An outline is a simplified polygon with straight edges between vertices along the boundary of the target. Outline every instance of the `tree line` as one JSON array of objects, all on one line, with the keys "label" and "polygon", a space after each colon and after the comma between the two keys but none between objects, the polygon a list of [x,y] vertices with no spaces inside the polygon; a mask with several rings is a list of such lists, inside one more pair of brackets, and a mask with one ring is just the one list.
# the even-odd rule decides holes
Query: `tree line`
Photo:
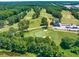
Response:
[{"label": "tree line", "polygon": [[15,52],[23,54],[27,52],[34,53],[38,55],[36,56],[50,57],[55,56],[53,57],[58,56],[63,56],[63,52],[59,51],[58,45],[57,47],[54,41],[52,40],[54,39],[49,38],[49,36],[45,37],[46,38],[38,37],[24,37],[20,35],[24,32],[20,33],[18,32],[17,34],[16,32],[13,28],[13,31],[11,27],[11,31],[10,29],[9,32],[5,32],[0,34],[0,49],[6,49],[12,51],[10,52]]},{"label": "tree line", "polygon": [[71,8],[70,10],[72,15],[77,19],[79,20],[79,11],[78,13],[79,9],[79,8]]},{"label": "tree line", "polygon": [[71,54],[72,53],[79,54],[79,38],[75,39],[77,38],[73,39],[75,38],[65,37],[63,38],[62,39],[62,40],[60,44],[60,46],[64,49],[70,49]]}]

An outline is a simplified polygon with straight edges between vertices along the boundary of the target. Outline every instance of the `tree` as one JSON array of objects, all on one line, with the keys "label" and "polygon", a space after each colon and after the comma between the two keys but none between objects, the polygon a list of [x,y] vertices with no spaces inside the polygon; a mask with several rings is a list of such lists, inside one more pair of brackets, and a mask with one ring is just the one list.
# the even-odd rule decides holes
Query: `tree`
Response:
[{"label": "tree", "polygon": [[3,20],[4,20],[8,17],[14,14],[13,13],[11,10],[1,10],[0,13],[0,19]]},{"label": "tree", "polygon": [[12,40],[12,52],[22,53],[22,54],[26,53],[27,49],[27,47],[26,42],[20,39],[16,39]]},{"label": "tree", "polygon": [[23,20],[18,23],[19,30],[23,31],[26,30],[27,31],[29,27],[29,20]]},{"label": "tree", "polygon": [[9,30],[6,35],[8,35],[6,36],[10,38],[15,36],[16,30],[16,29],[12,27],[10,28],[9,29]]},{"label": "tree", "polygon": [[9,51],[11,48],[11,40],[7,38],[3,37],[0,37],[0,48],[4,49],[8,49]]},{"label": "tree", "polygon": [[62,39],[62,40],[60,44],[61,47],[65,49],[69,49],[70,48],[74,45],[75,41],[73,38],[65,37],[63,38]]},{"label": "tree", "polygon": [[37,45],[38,56],[39,56],[43,57],[41,56],[46,57],[53,57],[54,55],[53,51],[54,53],[53,49],[54,50],[51,45],[50,47],[48,44],[40,43]]},{"label": "tree", "polygon": [[5,25],[3,20],[0,20],[0,28],[3,28],[4,26]]},{"label": "tree", "polygon": [[58,51],[56,52],[55,53],[55,57],[63,57],[64,56],[64,52]]},{"label": "tree", "polygon": [[79,9],[77,8],[71,8],[70,10],[72,15],[77,19],[79,20],[79,12],[78,14]]},{"label": "tree", "polygon": [[15,23],[19,22],[19,17],[18,19],[17,15],[13,15],[15,16],[8,17],[7,20],[9,23],[9,25],[13,25]]},{"label": "tree", "polygon": [[[36,43],[32,41],[33,42],[29,42],[28,40],[28,47],[27,51],[33,53],[39,53],[37,52],[36,51]],[[30,44],[29,45],[29,43],[30,43]]]},{"label": "tree", "polygon": [[38,18],[39,14],[38,13],[34,13],[36,14],[33,14],[32,19]]},{"label": "tree", "polygon": [[62,7],[59,5],[50,5],[47,7],[48,6],[43,6],[46,8],[46,12],[50,14],[52,14],[52,17],[53,15],[56,19],[57,18],[61,19],[62,16],[61,11],[64,9],[62,8],[63,6]]},{"label": "tree", "polygon": [[22,12],[17,15],[19,19],[23,19],[26,14],[26,11],[24,11]]},{"label": "tree", "polygon": [[28,51],[34,53],[35,53],[39,56],[51,56],[49,55],[53,56],[53,49],[52,51],[53,47],[52,49],[51,44],[49,46],[49,44],[46,40],[45,42],[45,38],[36,37],[35,40],[36,41],[32,41],[29,46]]},{"label": "tree", "polygon": [[41,26],[45,26],[46,27],[42,27],[46,29],[48,26],[47,18],[43,17],[41,21]]},{"label": "tree", "polygon": [[75,46],[79,47],[79,38],[78,38],[75,43]]},{"label": "tree", "polygon": [[[54,41],[51,40],[49,37],[46,37],[46,38],[36,37],[35,40],[32,40],[31,42],[29,40],[30,44],[28,45],[28,50],[27,50],[28,52],[36,53],[38,56],[43,56],[43,57],[62,56],[61,52],[59,53],[58,51],[59,51],[58,47],[56,46],[56,44],[54,43]],[[58,52],[58,53],[57,52]]]},{"label": "tree", "polygon": [[39,17],[41,9],[39,6],[34,6],[33,9],[35,13],[32,17],[34,19]]},{"label": "tree", "polygon": [[60,12],[61,11],[54,11],[52,12],[52,16],[53,16],[57,18],[61,19],[62,15]]}]

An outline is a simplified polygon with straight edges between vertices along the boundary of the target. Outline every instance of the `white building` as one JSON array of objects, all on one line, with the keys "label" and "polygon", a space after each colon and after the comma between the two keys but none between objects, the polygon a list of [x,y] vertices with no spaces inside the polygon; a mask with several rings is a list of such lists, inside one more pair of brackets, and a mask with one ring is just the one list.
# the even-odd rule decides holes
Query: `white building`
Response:
[{"label": "white building", "polygon": [[79,31],[79,26],[73,24],[73,25],[68,24],[64,24],[58,23],[61,25],[58,27],[55,26],[52,28],[57,29],[65,30],[74,31]]}]

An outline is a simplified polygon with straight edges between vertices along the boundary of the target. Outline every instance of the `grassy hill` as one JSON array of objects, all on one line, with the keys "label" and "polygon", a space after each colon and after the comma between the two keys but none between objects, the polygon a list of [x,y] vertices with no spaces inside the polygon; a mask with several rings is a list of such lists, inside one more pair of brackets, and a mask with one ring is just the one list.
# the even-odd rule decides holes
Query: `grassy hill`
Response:
[{"label": "grassy hill", "polygon": [[71,15],[71,12],[67,11],[62,10],[64,11],[61,12],[62,16],[61,23],[68,24],[74,24],[79,25],[79,20],[78,20],[75,18],[73,18],[75,17]]}]

